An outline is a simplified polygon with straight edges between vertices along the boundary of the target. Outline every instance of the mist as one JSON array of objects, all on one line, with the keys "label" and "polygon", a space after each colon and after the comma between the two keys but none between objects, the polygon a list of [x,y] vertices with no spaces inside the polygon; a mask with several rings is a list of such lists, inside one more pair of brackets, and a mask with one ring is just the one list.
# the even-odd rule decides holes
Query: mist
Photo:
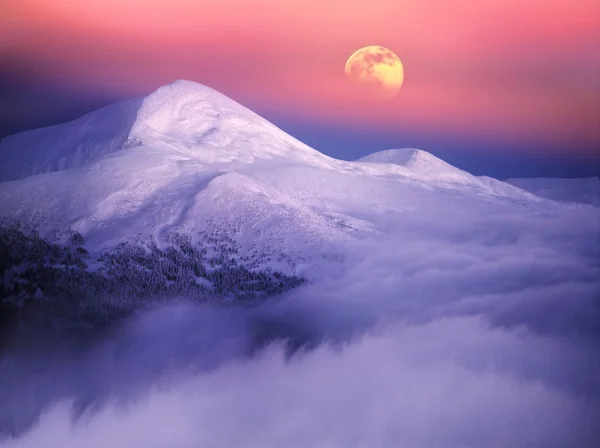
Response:
[{"label": "mist", "polygon": [[0,360],[0,447],[60,446],[65,447],[273,447],[342,446],[346,447],[519,446],[537,447],[594,446],[600,445],[600,356],[600,234],[597,208],[580,207],[539,214],[531,212],[451,217],[409,216],[387,234],[344,242],[340,264],[321,278],[255,306],[219,306],[192,303],[184,297],[170,303],[146,307],[97,338],[75,348],[65,343],[39,349],[7,348]]}]

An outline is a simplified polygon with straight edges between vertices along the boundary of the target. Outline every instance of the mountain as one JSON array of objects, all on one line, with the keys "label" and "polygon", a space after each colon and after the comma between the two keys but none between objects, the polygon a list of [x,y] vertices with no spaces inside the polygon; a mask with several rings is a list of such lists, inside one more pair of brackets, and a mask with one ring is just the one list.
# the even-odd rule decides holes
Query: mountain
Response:
[{"label": "mountain", "polygon": [[[109,106],[68,123],[15,135],[0,142],[0,446],[320,446],[326,439],[328,446],[488,446],[501,439],[501,446],[598,446],[593,415],[599,415],[600,267],[600,207],[553,201],[493,178],[471,175],[420,149],[390,149],[353,161],[334,160],[303,144],[238,103],[205,86],[181,80],[140,98]],[[584,192],[596,185],[573,181],[574,191]]]},{"label": "mountain", "polygon": [[[469,174],[419,150],[394,150],[373,154],[360,161],[393,161],[396,165],[376,166],[332,159],[298,141],[248,109],[208,87],[188,81],[176,81],[145,97],[112,105],[65,124],[17,134],[0,142],[0,207],[0,217],[29,224],[47,234],[60,229],[71,229],[85,236],[88,248],[93,252],[117,245],[134,235],[152,236],[160,245],[168,232],[175,230],[195,234],[212,220],[234,228],[238,235],[255,239],[269,227],[269,245],[300,254],[346,238],[353,233],[377,230],[376,216],[366,217],[371,211],[396,213],[410,209],[416,201],[429,201],[423,192],[435,186],[458,191],[470,187],[476,194],[501,200],[527,197],[522,191],[505,184],[505,191],[495,191]],[[364,203],[372,204],[371,210],[364,210]]]},{"label": "mountain", "polygon": [[[129,298],[179,294],[204,296],[209,293],[231,298],[275,293],[335,272],[336,261],[344,257],[343,245],[367,238],[375,238],[406,224],[418,227],[430,215],[486,216],[521,209],[545,208],[543,200],[516,187],[491,178],[479,178],[450,165],[425,151],[410,149],[382,151],[353,162],[332,159],[292,137],[248,109],[208,87],[188,81],[176,81],[147,96],[106,107],[65,124],[17,134],[0,142],[0,219],[6,230],[0,239],[1,249],[12,255],[5,259],[4,294],[27,301],[38,296],[56,295],[76,297],[87,294],[95,307],[99,295],[108,297],[125,295]],[[45,260],[41,270],[39,262],[40,253],[52,253]]]},{"label": "mountain", "polygon": [[424,178],[435,180],[454,182],[470,183],[474,177],[470,174],[451,165],[429,153],[420,149],[408,148],[396,149],[385,150],[373,153],[356,160],[361,162],[382,163],[389,163],[405,167],[412,173]]},{"label": "mountain", "polygon": [[507,197],[531,199],[535,200],[533,196],[518,188],[493,178],[485,176],[475,176],[465,171],[451,165],[426,151],[413,148],[403,148],[385,150],[373,153],[355,160],[359,162],[394,165],[405,169],[404,174],[424,181],[432,185],[459,188],[469,187],[487,194]]},{"label": "mountain", "polygon": [[3,215],[39,227],[41,223],[46,230],[72,228],[85,235],[94,250],[111,246],[134,234],[151,234],[160,240],[170,229],[189,227],[200,221],[207,221],[213,213],[220,220],[224,211],[231,225],[262,221],[268,208],[269,219],[276,221],[286,220],[286,226],[292,225],[298,234],[335,238],[337,231],[302,203],[247,175],[244,167],[250,165],[265,170],[274,163],[325,167],[330,163],[327,157],[296,140],[247,109],[213,90],[192,82],[180,81],[163,87],[145,98],[127,101],[99,110],[67,124],[21,133],[0,142],[0,174],[2,195]]},{"label": "mountain", "polygon": [[519,178],[507,179],[505,182],[532,193],[540,197],[563,202],[576,202],[593,205],[600,206],[600,179],[596,177],[588,178]]}]

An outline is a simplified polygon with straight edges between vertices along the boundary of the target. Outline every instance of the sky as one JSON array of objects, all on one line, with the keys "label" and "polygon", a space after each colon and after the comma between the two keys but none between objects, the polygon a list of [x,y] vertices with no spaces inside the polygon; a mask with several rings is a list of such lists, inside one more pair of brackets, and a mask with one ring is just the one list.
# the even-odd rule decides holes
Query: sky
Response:
[{"label": "sky", "polygon": [[[536,176],[588,176],[600,174],[600,58],[596,55],[600,34],[600,11],[595,0],[548,1],[542,0],[366,0],[203,0],[1,0],[0,5],[0,137],[26,129],[62,122],[111,102],[148,93],[176,79],[188,79],[211,86],[247,106],[306,143],[335,158],[352,159],[378,150],[396,147],[420,147],[470,172],[501,177]],[[368,102],[352,91],[344,76],[344,63],[355,50],[367,45],[382,45],[397,53],[405,66],[405,82],[398,96],[389,102]]]}]

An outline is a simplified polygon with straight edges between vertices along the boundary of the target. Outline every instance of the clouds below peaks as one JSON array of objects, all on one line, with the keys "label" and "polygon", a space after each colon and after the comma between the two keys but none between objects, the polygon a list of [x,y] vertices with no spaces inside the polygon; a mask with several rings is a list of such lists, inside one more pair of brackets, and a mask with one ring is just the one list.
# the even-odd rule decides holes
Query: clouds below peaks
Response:
[{"label": "clouds below peaks", "polygon": [[7,353],[0,361],[1,384],[0,430],[17,435],[0,442],[1,447],[76,446],[101,447],[193,446],[212,447],[330,447],[593,446],[599,443],[600,387],[597,347],[600,337],[599,231],[594,224],[598,214],[592,208],[536,215],[530,212],[440,220],[408,218],[384,238],[354,241],[346,245],[343,268],[320,280],[257,306],[220,308],[179,303],[144,311],[86,350],[39,354]]}]

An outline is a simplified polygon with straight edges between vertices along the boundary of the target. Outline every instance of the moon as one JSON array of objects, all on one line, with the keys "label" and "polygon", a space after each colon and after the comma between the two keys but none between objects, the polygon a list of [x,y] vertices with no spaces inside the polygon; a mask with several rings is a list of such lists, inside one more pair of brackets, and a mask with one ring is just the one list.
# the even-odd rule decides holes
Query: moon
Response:
[{"label": "moon", "polygon": [[391,100],[397,95],[404,81],[404,68],[400,59],[393,51],[381,46],[368,46],[360,49],[353,53],[346,62],[345,69],[345,74],[357,87],[366,97],[381,100]]}]

